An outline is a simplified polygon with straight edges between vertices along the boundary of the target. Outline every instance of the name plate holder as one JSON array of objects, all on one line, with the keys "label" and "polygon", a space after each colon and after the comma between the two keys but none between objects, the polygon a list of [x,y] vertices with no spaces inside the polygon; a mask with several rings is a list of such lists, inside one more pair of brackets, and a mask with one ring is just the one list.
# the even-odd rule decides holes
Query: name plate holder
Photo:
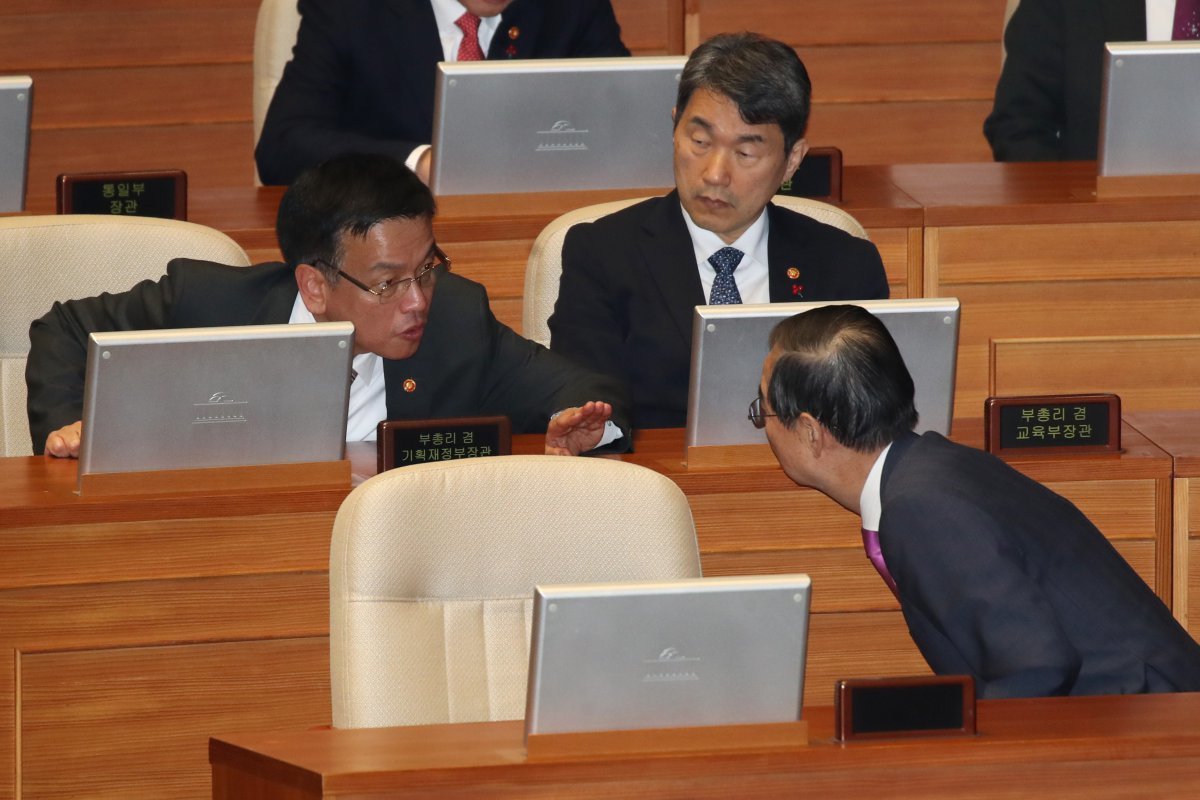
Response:
[{"label": "name plate holder", "polygon": [[984,425],[985,450],[998,456],[1021,455],[1117,454],[1121,452],[1120,431],[1121,421],[1120,398],[1114,394],[1078,394],[1004,397],[990,397],[985,402]]},{"label": "name plate holder", "polygon": [[835,686],[835,739],[843,744],[854,740],[943,736],[976,736],[976,701],[974,679],[968,675],[950,675],[838,680]]},{"label": "name plate holder", "polygon": [[187,220],[187,174],[181,170],[153,170],[132,172],[66,173],[58,175],[56,182],[56,210],[58,214],[89,214],[148,217]]},{"label": "name plate holder", "polygon": [[639,756],[707,752],[792,750],[809,745],[807,720],[797,720],[792,722],[605,731],[566,733],[529,734],[526,741],[527,760],[540,762],[576,760],[585,757],[608,756]]},{"label": "name plate holder", "polygon": [[121,495],[158,495],[225,494],[287,489],[314,490],[349,489],[351,484],[351,465],[347,459],[335,461],[168,470],[80,474],[78,478],[78,492],[81,497],[109,497]]},{"label": "name plate holder", "polygon": [[386,420],[379,423],[377,430],[377,473],[414,464],[511,454],[511,423],[506,416],[475,416],[416,420]]}]

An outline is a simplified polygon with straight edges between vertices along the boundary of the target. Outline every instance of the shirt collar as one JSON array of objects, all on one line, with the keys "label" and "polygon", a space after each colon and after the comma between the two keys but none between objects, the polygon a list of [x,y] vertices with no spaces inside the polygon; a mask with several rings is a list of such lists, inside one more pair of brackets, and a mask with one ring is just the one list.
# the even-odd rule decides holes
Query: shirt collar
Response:
[{"label": "shirt collar", "polygon": [[697,226],[681,203],[684,221],[692,241],[698,263],[707,264],[708,257],[722,248],[727,246],[736,248],[756,261],[763,264],[767,263],[765,248],[768,231],[768,218],[765,206],[755,221],[731,244],[727,245],[715,232]]},{"label": "shirt collar", "polygon": [[878,531],[882,512],[881,503],[881,482],[884,463],[892,445],[889,443],[880,453],[869,472],[860,497],[861,527],[866,530]]},{"label": "shirt collar", "polygon": [[[353,382],[361,384],[368,384],[374,381],[376,370],[380,369],[381,359],[377,354],[368,352],[355,355],[352,362],[352,367],[356,374]],[[304,304],[301,296],[298,292],[287,324],[307,324],[316,322],[315,317]]]}]

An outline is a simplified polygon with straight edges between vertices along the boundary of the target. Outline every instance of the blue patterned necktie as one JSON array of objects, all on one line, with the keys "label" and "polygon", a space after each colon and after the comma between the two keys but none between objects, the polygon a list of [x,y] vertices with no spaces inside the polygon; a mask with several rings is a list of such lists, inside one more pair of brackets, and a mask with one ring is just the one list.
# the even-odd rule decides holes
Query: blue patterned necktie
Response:
[{"label": "blue patterned necktie", "polygon": [[708,260],[717,273],[712,285],[709,301],[709,305],[730,304],[741,304],[742,300],[733,275],[743,256],[743,252],[732,247],[723,247],[711,255]]}]

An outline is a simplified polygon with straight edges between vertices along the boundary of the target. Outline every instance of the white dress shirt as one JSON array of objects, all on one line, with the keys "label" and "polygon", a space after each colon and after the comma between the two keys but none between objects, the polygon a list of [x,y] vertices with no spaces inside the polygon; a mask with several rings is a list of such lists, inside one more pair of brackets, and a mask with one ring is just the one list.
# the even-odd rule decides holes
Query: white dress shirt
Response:
[{"label": "white dress shirt", "polygon": [[1148,41],[1170,41],[1172,37],[1176,0],[1146,0],[1146,29]]},{"label": "white dress shirt", "polygon": [[[384,371],[381,357],[373,353],[364,353],[353,356],[352,367],[356,374],[350,385],[346,441],[375,441],[379,422],[387,419]],[[316,323],[315,318],[306,307],[298,292],[288,324]]]},{"label": "white dress shirt", "polygon": [[768,217],[765,207],[762,213],[741,236],[730,245],[726,245],[717,234],[696,225],[686,210],[682,208],[684,220],[691,237],[706,304],[711,294],[712,286],[716,276],[716,270],[707,260],[712,254],[724,247],[731,246],[743,252],[743,257],[733,274],[740,295],[744,303],[770,303],[767,242],[769,231]]},{"label": "white dress shirt", "polygon": [[883,466],[887,455],[892,446],[890,442],[881,452],[869,472],[860,497],[861,527],[865,530],[878,532],[881,518],[881,483]]},{"label": "white dress shirt", "polygon": [[[430,0],[437,25],[445,62],[456,62],[458,51],[464,37],[463,30],[455,23],[467,9],[457,0]],[[498,14],[490,17],[482,17],[477,33],[481,49],[486,56],[502,16]],[[418,163],[423,154],[430,149],[430,145],[424,144],[414,148],[405,161],[405,165],[414,172]]]}]

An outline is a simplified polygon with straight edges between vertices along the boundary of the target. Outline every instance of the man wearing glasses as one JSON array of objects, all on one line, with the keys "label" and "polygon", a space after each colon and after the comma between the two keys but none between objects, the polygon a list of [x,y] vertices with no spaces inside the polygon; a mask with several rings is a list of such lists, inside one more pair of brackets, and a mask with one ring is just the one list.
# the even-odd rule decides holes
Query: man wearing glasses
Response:
[{"label": "man wearing glasses", "polygon": [[433,240],[434,201],[428,189],[409,169],[384,155],[347,155],[303,173],[281,200],[276,227],[284,262],[241,268],[185,259],[172,260],[163,279],[144,282],[124,293],[58,303],[30,327],[31,348],[27,364],[28,408],[34,452],[64,457],[78,456],[88,333],[102,331],[348,320],[355,325],[355,348],[347,430],[349,440],[373,439],[380,420],[499,414],[508,415],[516,432],[546,432],[546,453],[577,454],[620,438],[627,430],[623,389],[613,380],[595,375],[521,337],[494,319],[483,287],[450,272],[450,261]]},{"label": "man wearing glasses", "polygon": [[1103,535],[1073,504],[988,453],[949,441],[936,433],[915,434],[914,384],[894,340],[878,319],[857,305],[829,305],[788,318],[774,329],[749,421],[763,429],[785,473],[797,484],[814,488],[861,517],[866,555],[897,599],[914,642],[935,674],[972,674],[981,698],[1200,691],[1200,647]]}]

